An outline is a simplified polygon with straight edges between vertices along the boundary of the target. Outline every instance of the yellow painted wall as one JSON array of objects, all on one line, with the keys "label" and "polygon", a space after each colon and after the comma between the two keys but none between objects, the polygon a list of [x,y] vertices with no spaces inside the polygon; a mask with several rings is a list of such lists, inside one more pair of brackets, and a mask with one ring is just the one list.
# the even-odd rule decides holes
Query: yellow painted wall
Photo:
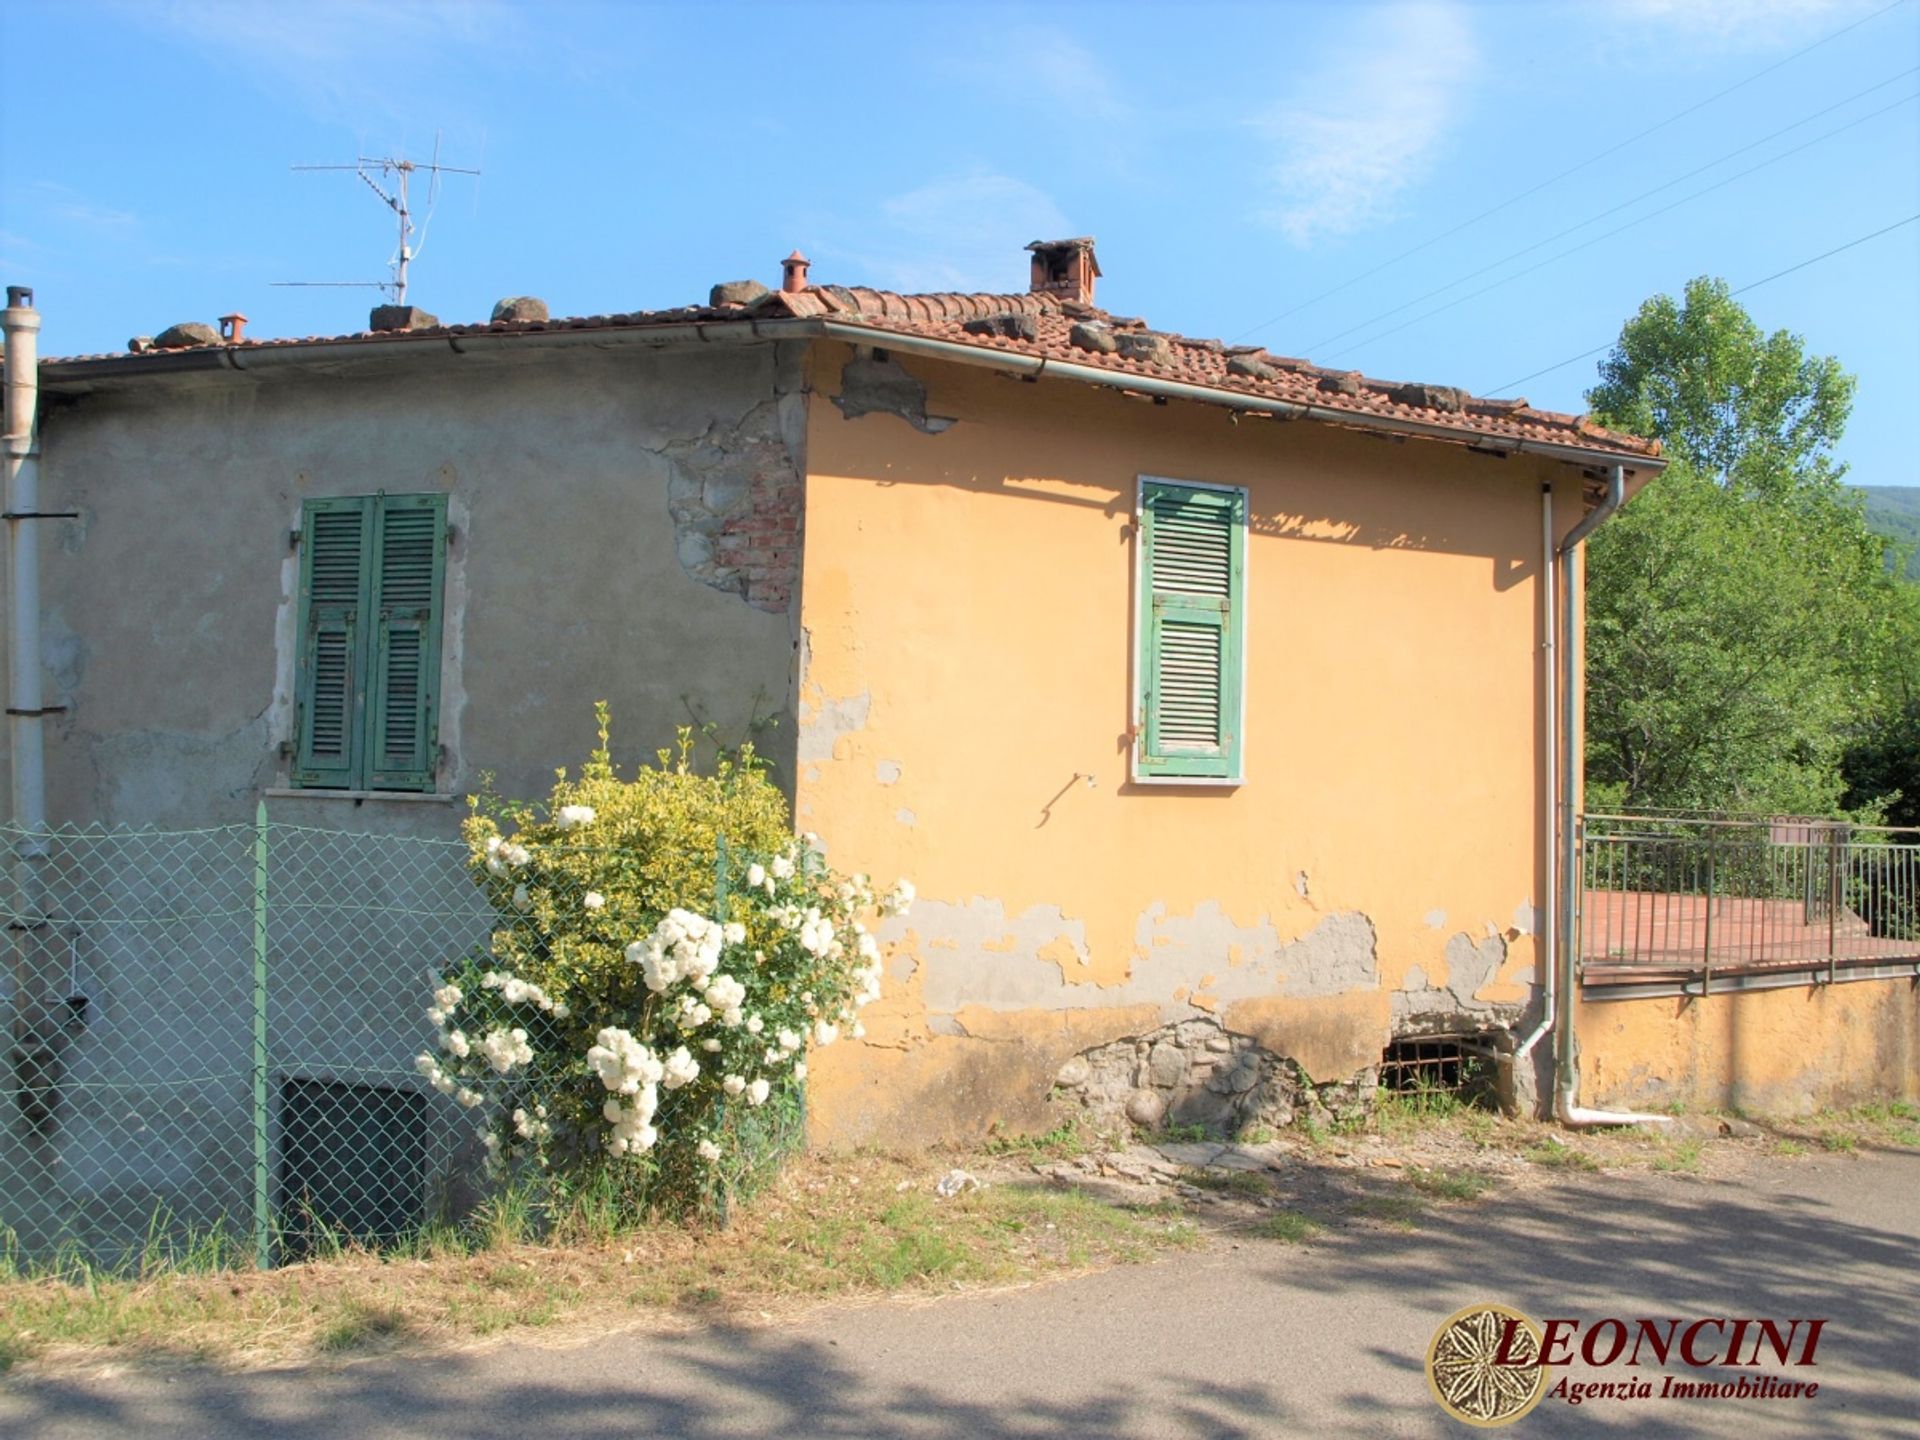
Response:
[{"label": "yellow painted wall", "polygon": [[[914,879],[921,902],[892,928],[887,997],[867,1014],[867,1039],[819,1055],[810,1096],[817,1138],[926,1140],[1036,1122],[1053,1069],[1080,1048],[1209,1011],[1332,1081],[1380,1059],[1395,990],[1448,984],[1448,948],[1502,935],[1510,949],[1489,983],[1464,987],[1476,1008],[1524,1002],[1536,965],[1531,907],[1538,903],[1540,482],[1553,476],[1564,523],[1577,517],[1574,472],[1544,462],[1249,417],[1202,405],[1156,404],[1065,382],[1030,383],[911,357],[901,363],[927,386],[927,413],[956,422],[932,435],[887,412],[847,419],[833,403],[850,350],[817,346],[811,378],[797,812],[841,868]],[[1129,784],[1134,495],[1139,473],[1250,487],[1244,785],[1228,790]]]},{"label": "yellow painted wall", "polygon": [[1890,979],[1681,999],[1590,1002],[1577,1007],[1583,1104],[1624,1108],[1679,1103],[1690,1109],[1730,1108],[1756,1114],[1790,1115],[1878,1096],[1920,1097],[1920,995],[1911,979]]}]

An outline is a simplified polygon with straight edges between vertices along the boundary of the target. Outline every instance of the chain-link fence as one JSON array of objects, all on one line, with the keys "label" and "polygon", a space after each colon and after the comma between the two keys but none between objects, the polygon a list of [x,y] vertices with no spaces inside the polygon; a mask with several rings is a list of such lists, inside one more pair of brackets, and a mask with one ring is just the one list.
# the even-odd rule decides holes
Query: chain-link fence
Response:
[{"label": "chain-link fence", "polygon": [[411,1234],[425,1219],[457,1209],[480,1164],[473,1116],[420,1081],[412,1061],[434,1034],[424,1018],[432,971],[485,945],[498,918],[472,880],[462,842],[269,824],[263,806],[257,823],[186,831],[0,832],[13,866],[5,892],[11,964],[0,978],[0,1011],[13,1019],[7,1063],[0,1072],[0,1261],[110,1265],[159,1261],[270,1264],[308,1252],[319,1237],[374,1243]]}]

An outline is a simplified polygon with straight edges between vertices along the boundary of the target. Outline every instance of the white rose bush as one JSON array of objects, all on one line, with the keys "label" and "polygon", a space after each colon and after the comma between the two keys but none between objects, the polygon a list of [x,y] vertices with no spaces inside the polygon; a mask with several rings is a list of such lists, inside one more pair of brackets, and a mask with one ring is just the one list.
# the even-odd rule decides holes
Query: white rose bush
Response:
[{"label": "white rose bush", "polygon": [[546,804],[478,806],[464,827],[472,871],[497,917],[487,949],[435,975],[425,1013],[434,1038],[415,1061],[423,1080],[475,1112],[494,1168],[577,1194],[593,1190],[633,1218],[646,1209],[686,1214],[712,1208],[760,1178],[797,1135],[808,1051],[861,1032],[860,1011],[881,993],[881,955],[868,919],[912,902],[910,884],[878,897],[866,877],[835,875],[815,837],[793,838],[782,798],[747,751],[705,776],[693,771],[685,732],[679,754],[622,781],[610,765],[605,706],[600,707],[600,744],[576,781],[562,772]]}]

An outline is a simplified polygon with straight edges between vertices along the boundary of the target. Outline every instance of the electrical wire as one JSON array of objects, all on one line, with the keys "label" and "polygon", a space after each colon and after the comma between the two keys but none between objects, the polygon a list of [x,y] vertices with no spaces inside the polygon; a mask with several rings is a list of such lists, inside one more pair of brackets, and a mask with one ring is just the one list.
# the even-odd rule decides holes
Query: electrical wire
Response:
[{"label": "electrical wire", "polygon": [[[1905,218],[1730,291],[1729,296],[1738,296],[1914,223],[1920,220],[1920,211]],[[1516,387],[1527,382],[1610,350],[1616,342],[1609,342],[1537,370],[1482,393],[1490,397],[1505,396]]]},{"label": "electrical wire", "polygon": [[1388,269],[1627,148],[1822,47],[1908,3],[1908,0],[1896,0],[1841,28],[1615,144],[1440,233],[1240,333],[1234,340],[1241,340]]},{"label": "electrical wire", "polygon": [[1914,66],[1809,114],[1789,124],[1568,227],[1343,330],[1310,343],[1300,352],[1309,355],[1320,354],[1320,347],[1338,341],[1521,258],[1693,178],[1886,87],[1920,72],[1920,66]]},{"label": "electrical wire", "polygon": [[[1359,344],[1371,344],[1487,294],[1510,283],[1628,231],[1748,176],[1920,98],[1920,92],[1915,92],[1887,106],[1871,112],[1746,169],[1733,174],[1583,242],[1387,329],[1373,334]],[[1324,361],[1334,360],[1360,347],[1356,344],[1324,357]]]}]

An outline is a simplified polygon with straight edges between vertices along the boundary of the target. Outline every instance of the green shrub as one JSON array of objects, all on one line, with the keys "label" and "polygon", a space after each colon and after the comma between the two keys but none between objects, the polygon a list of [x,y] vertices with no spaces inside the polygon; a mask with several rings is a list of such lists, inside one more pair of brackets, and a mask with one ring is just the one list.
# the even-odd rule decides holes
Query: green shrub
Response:
[{"label": "green shrub", "polygon": [[[571,1206],[632,1216],[649,1207],[680,1213],[721,1205],[798,1131],[807,1048],[834,1043],[844,1027],[859,1036],[858,1009],[879,995],[880,950],[862,919],[876,907],[867,879],[834,875],[814,837],[793,838],[783,800],[746,748],[737,762],[723,757],[710,776],[693,771],[687,731],[678,752],[624,780],[610,763],[606,707],[598,706],[599,744],[575,781],[563,770],[544,804],[479,802],[464,827],[472,873],[498,916],[488,950],[444,968],[428,1011],[438,1044],[415,1062],[423,1077],[470,1108],[490,1106],[484,1138],[496,1164],[542,1178]],[[903,881],[886,903],[904,910],[913,892]]]}]

